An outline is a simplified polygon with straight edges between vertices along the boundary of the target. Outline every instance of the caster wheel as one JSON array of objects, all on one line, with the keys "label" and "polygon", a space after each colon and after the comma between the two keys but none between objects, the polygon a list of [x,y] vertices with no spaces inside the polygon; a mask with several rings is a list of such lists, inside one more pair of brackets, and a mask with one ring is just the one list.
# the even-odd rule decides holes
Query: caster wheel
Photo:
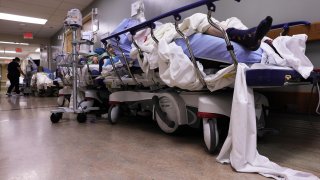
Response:
[{"label": "caster wheel", "polygon": [[210,119],[204,118],[203,121],[203,129],[204,141],[206,145],[207,149],[211,154],[214,153],[219,142],[219,136],[217,123],[217,119]]},{"label": "caster wheel", "polygon": [[109,107],[108,114],[108,118],[107,118],[110,123],[112,124],[116,124],[118,120],[120,117],[121,112],[120,105],[112,105]]},{"label": "caster wheel", "polygon": [[54,123],[58,123],[62,117],[62,113],[52,113],[50,117],[51,122]]},{"label": "caster wheel", "polygon": [[[178,112],[177,111],[172,105],[166,106],[166,104],[170,104],[170,103],[174,104],[174,102],[167,97],[163,96],[164,97],[159,98],[159,107],[161,112],[165,113],[165,116],[162,116],[157,113],[159,113],[156,109],[156,107],[154,107],[154,112],[155,116],[154,116],[156,121],[158,125],[162,131],[169,134],[174,133],[178,130],[179,126],[178,122],[175,120],[178,119]],[[168,120],[172,122],[171,125],[165,122],[165,121],[169,121]]]},{"label": "caster wheel", "polygon": [[65,101],[65,97],[63,96],[59,96],[57,99],[57,103],[59,107],[64,107]]},{"label": "caster wheel", "polygon": [[[155,112],[155,115],[156,121],[161,130],[166,133],[170,134],[176,132],[179,126],[178,123],[175,123],[173,127],[169,127],[160,116],[159,116],[157,112]],[[171,119],[170,116],[169,119]]]},{"label": "caster wheel", "polygon": [[80,123],[85,123],[87,119],[87,117],[85,113],[79,113],[77,116],[77,121]]}]

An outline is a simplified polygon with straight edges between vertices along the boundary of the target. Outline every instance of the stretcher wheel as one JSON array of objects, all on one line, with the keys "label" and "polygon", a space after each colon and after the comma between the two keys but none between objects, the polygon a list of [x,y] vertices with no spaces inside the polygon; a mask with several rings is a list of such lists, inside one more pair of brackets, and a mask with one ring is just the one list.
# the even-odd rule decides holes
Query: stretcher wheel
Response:
[{"label": "stretcher wheel", "polygon": [[207,149],[209,152],[210,153],[214,153],[219,142],[219,136],[217,123],[217,119],[212,119],[204,118],[203,121],[203,129],[204,141],[206,145]]},{"label": "stretcher wheel", "polygon": [[62,113],[52,113],[50,117],[51,122],[54,123],[58,123],[62,117]]},{"label": "stretcher wheel", "polygon": [[65,97],[63,96],[59,96],[57,99],[57,103],[59,107],[63,107],[65,103]]},{"label": "stretcher wheel", "polygon": [[[166,133],[173,133],[177,130],[179,126],[178,123],[174,123],[174,126],[173,127],[169,127],[159,115],[157,112],[158,111],[155,111],[155,115],[156,121],[161,130],[165,132]],[[167,118],[171,120],[172,119],[173,119],[169,113]]]},{"label": "stretcher wheel", "polygon": [[116,124],[119,118],[120,118],[121,112],[120,105],[112,105],[109,107],[108,114],[108,121],[112,124]]},{"label": "stretcher wheel", "polygon": [[84,113],[79,113],[77,116],[77,121],[80,123],[85,123],[87,119],[87,115]]}]

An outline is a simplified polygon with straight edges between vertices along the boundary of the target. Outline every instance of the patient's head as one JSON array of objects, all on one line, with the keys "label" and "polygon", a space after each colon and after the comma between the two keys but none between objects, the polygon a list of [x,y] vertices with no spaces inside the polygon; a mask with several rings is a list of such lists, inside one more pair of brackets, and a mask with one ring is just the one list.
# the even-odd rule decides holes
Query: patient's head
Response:
[{"label": "patient's head", "polygon": [[108,44],[107,49],[108,53],[112,54],[110,55],[115,55],[114,49],[113,48],[111,44]]},{"label": "patient's head", "polygon": [[92,59],[92,63],[94,64],[98,64],[99,62],[99,60],[97,56],[93,56]]}]

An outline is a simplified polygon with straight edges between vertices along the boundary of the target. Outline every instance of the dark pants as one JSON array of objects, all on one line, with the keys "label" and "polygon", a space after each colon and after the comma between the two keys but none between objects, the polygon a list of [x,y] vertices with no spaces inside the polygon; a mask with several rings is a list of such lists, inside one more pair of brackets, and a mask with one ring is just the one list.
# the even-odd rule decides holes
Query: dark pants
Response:
[{"label": "dark pants", "polygon": [[19,75],[8,75],[8,79],[10,80],[10,85],[7,91],[7,93],[11,93],[12,89],[15,88],[15,92],[18,94],[20,93],[19,86]]}]

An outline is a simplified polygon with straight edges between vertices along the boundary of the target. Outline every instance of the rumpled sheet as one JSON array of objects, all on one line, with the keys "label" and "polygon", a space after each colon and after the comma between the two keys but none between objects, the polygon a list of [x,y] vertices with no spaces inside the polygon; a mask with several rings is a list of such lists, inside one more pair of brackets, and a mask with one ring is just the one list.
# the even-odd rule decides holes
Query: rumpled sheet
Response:
[{"label": "rumpled sheet", "polygon": [[[305,34],[297,34],[299,35],[287,36],[280,36],[273,40],[272,43],[279,53],[277,54],[270,46],[265,43],[262,43],[261,47],[264,51],[261,62],[263,64],[270,64],[279,66],[284,67],[290,67],[294,69],[302,75],[305,79],[309,77],[311,72],[315,68],[311,62],[305,54],[306,48],[306,43],[308,36]],[[279,54],[282,56],[280,58]]]},{"label": "rumpled sheet", "polygon": [[228,135],[218,156],[217,160],[222,163],[229,163],[239,172],[256,172],[264,176],[276,179],[301,180],[317,180],[318,178],[312,174],[294,170],[289,168],[282,167],[271,161],[266,157],[259,154],[257,150],[257,131],[254,98],[253,89],[246,86],[246,79],[245,72],[248,67],[247,65],[240,63],[237,67],[237,73],[235,82],[231,113],[229,130]]},{"label": "rumpled sheet", "polygon": [[[90,75],[89,70],[92,72],[95,71],[99,72],[99,64],[91,64],[89,65],[84,65],[84,67],[80,70],[78,70],[78,73],[80,73],[79,80],[80,81],[79,85],[82,86],[92,85],[93,84],[93,80],[91,74]],[[89,66],[89,69],[88,68]]]},{"label": "rumpled sheet", "polygon": [[53,84],[53,80],[49,78],[47,73],[39,72],[35,74],[34,74],[31,79],[31,86],[36,86],[38,90],[43,89],[47,89],[47,87],[55,86]]}]

